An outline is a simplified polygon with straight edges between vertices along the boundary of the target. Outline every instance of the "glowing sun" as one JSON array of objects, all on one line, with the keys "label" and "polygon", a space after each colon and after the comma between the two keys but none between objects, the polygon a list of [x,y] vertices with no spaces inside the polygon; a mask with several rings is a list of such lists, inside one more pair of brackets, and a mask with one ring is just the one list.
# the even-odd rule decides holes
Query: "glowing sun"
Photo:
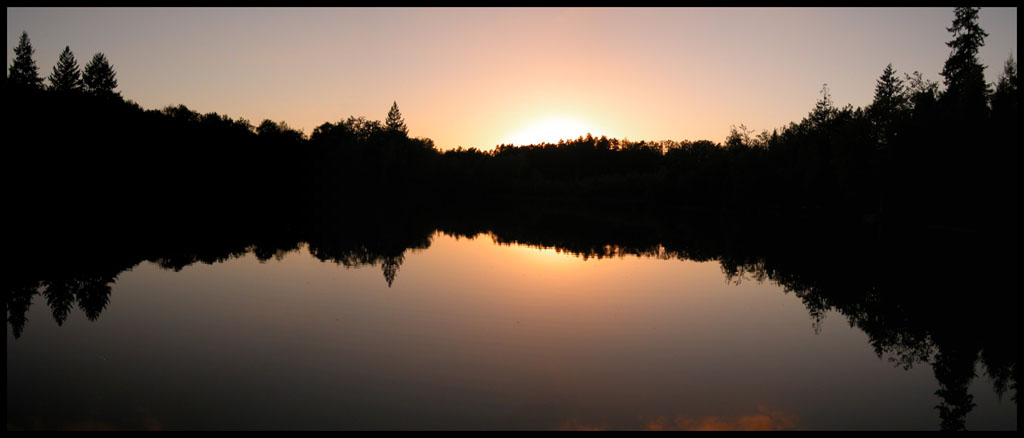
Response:
[{"label": "glowing sun", "polygon": [[598,136],[596,127],[577,118],[566,116],[549,116],[532,122],[513,134],[507,137],[504,143],[509,143],[519,146],[546,142],[551,143],[556,143],[561,139],[575,139],[588,133]]}]

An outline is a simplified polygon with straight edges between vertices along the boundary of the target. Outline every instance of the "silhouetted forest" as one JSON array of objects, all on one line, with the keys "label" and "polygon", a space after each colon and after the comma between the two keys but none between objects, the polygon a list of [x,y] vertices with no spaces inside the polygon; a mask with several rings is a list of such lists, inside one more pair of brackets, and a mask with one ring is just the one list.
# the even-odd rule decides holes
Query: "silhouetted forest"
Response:
[{"label": "silhouetted forest", "polygon": [[396,282],[406,249],[427,248],[435,231],[462,237],[490,233],[497,242],[553,247],[587,258],[629,255],[719,262],[729,278],[775,281],[803,300],[813,318],[835,309],[868,335],[876,351],[903,366],[929,362],[941,386],[939,412],[943,429],[961,429],[973,403],[967,389],[979,360],[1000,391],[1011,390],[1016,402],[1018,227],[1017,62],[1008,59],[996,84],[987,84],[977,55],[986,35],[977,24],[977,8],[957,8],[951,28],[950,55],[942,71],[943,86],[886,65],[878,79],[873,102],[867,108],[837,107],[826,88],[804,120],[756,134],[740,125],[724,141],[630,141],[588,136],[551,144],[439,151],[429,139],[411,137],[396,102],[383,123],[356,116],[318,126],[308,136],[279,121],[251,122],[214,113],[200,114],[182,105],[149,111],[119,95],[112,61],[97,53],[81,72],[69,46],[45,81],[39,76],[27,34],[22,35],[5,82],[9,138],[2,159],[12,265],[5,281],[7,319],[15,338],[21,335],[32,300],[42,296],[58,324],[77,306],[92,320],[98,317],[110,300],[111,284],[120,273],[147,260],[175,270],[197,262],[214,263],[253,252],[261,261],[306,245],[315,258],[348,266],[379,265],[389,286]]},{"label": "silhouetted forest", "polygon": [[45,88],[35,66],[28,36],[23,34],[5,84],[15,147],[8,148],[9,183],[17,185],[14,204],[45,217],[83,212],[96,203],[121,208],[117,216],[149,217],[176,214],[241,213],[256,205],[279,204],[295,208],[336,208],[355,199],[381,204],[422,201],[455,205],[479,205],[499,198],[502,202],[575,202],[619,208],[639,203],[732,214],[754,211],[797,212],[856,218],[867,222],[904,221],[923,225],[972,228],[1000,226],[1017,228],[1017,63],[1009,58],[997,83],[987,84],[977,54],[987,35],[977,24],[977,8],[957,8],[951,29],[950,55],[942,72],[944,88],[917,73],[901,75],[889,64],[878,79],[873,102],[867,108],[837,107],[825,85],[821,98],[803,120],[756,135],[742,126],[734,127],[724,144],[708,141],[631,141],[589,136],[548,144],[439,151],[429,139],[410,137],[396,102],[383,123],[359,117],[321,124],[308,135],[267,119],[257,125],[215,113],[200,114],[182,105],[147,111],[116,93],[115,71],[103,54],[97,54],[80,75],[73,53],[66,47]]}]

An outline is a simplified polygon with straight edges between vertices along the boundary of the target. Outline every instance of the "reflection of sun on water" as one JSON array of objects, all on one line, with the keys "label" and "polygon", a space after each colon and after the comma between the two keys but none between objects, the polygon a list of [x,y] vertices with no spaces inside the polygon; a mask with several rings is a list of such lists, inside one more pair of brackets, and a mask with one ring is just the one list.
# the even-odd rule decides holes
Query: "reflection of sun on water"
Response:
[{"label": "reflection of sun on water", "polygon": [[540,248],[520,247],[532,251],[530,255],[537,260],[547,263],[574,263],[580,261],[578,257],[572,254],[562,252],[558,252],[555,248]]},{"label": "reflection of sun on water", "polygon": [[516,244],[511,244],[508,248],[521,260],[544,265],[561,265],[576,264],[584,262],[581,258],[570,253],[557,251],[554,247],[542,248]]},{"label": "reflection of sun on water", "polygon": [[519,146],[524,145],[537,144],[545,142],[556,143],[561,139],[575,139],[588,133],[598,136],[596,127],[577,118],[564,116],[551,116],[533,122],[507,138],[504,142]]}]

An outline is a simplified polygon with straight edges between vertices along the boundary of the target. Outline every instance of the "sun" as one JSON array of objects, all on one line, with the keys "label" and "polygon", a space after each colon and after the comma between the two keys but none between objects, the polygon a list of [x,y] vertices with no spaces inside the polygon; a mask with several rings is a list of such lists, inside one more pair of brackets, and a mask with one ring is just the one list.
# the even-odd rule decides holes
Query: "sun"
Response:
[{"label": "sun", "polygon": [[518,145],[540,144],[544,142],[555,143],[562,139],[568,140],[584,136],[589,133],[597,135],[597,128],[593,124],[589,124],[578,118],[567,116],[548,116],[534,121],[528,124],[513,134],[507,137],[503,143]]}]

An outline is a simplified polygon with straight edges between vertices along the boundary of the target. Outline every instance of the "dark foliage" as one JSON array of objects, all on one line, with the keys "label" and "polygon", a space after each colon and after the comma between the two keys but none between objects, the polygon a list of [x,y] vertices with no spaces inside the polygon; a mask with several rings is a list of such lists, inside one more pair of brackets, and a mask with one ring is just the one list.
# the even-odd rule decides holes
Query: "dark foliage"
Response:
[{"label": "dark foliage", "polygon": [[175,271],[196,263],[212,264],[251,254],[265,261],[303,248],[320,261],[347,266],[377,266],[389,286],[401,283],[398,275],[408,250],[429,248],[434,232],[467,238],[488,234],[498,243],[553,248],[585,259],[630,256],[717,262],[731,281],[775,282],[802,300],[811,317],[808,331],[830,312],[837,312],[865,333],[877,354],[904,368],[928,363],[938,380],[940,427],[961,429],[974,404],[968,386],[981,371],[992,378],[997,392],[1017,401],[1017,277],[1004,274],[1017,268],[1017,245],[995,230],[980,232],[863,226],[819,217],[769,216],[724,217],[672,209],[598,208],[535,202],[490,202],[484,207],[460,209],[413,203],[393,205],[371,202],[364,204],[348,203],[317,212],[254,210],[243,216],[199,215],[175,221],[157,217],[132,232],[112,223],[94,224],[87,234],[73,228],[57,228],[12,242],[19,258],[6,277],[7,321],[16,339],[26,328],[28,308],[39,295],[59,324],[78,306],[91,321],[98,317],[111,299],[111,287],[120,273],[147,261]]},{"label": "dark foliage", "polygon": [[[23,33],[7,83],[9,138],[1,159],[12,247],[21,260],[7,280],[7,319],[16,337],[22,332],[33,297],[41,294],[58,322],[63,322],[76,303],[93,320],[109,302],[110,282],[120,272],[148,259],[172,270],[197,262],[211,263],[252,252],[262,260],[305,243],[316,258],[346,265],[379,265],[389,286],[395,283],[406,249],[427,247],[433,230],[470,237],[488,231],[500,242],[555,247],[587,258],[628,254],[719,262],[730,277],[777,281],[802,299],[814,317],[835,309],[868,334],[877,352],[904,366],[930,361],[940,384],[942,427],[959,429],[973,404],[967,390],[978,357],[999,387],[1016,389],[1016,288],[1018,223],[1017,72],[1012,58],[991,93],[975,56],[986,34],[976,24],[977,10],[967,8],[956,11],[950,57],[943,71],[945,90],[916,72],[901,79],[891,65],[883,70],[868,108],[837,107],[824,86],[821,99],[803,120],[755,135],[740,124],[722,144],[709,141],[628,141],[588,135],[556,143],[438,151],[429,139],[411,137],[395,102],[384,123],[359,117],[321,124],[308,137],[282,123],[265,120],[257,126],[216,113],[200,114],[182,105],[148,111],[116,94],[113,67],[94,58],[86,68],[88,88],[106,93],[70,93],[82,85],[69,48],[51,76],[52,90],[41,90],[27,36]],[[964,305],[963,293],[981,296]],[[54,268],[55,257],[68,262]]]},{"label": "dark foliage", "polygon": [[104,53],[97,53],[85,67],[83,75],[83,81],[85,90],[96,94],[105,95],[113,94],[114,90],[117,86],[116,73],[105,57]]},{"label": "dark foliage", "polygon": [[74,56],[67,45],[60,55],[58,62],[54,66],[48,79],[50,83],[50,89],[56,92],[65,93],[83,90],[82,73]]},{"label": "dark foliage", "polygon": [[945,101],[955,112],[970,116],[983,114],[986,109],[986,99],[989,92],[989,87],[984,78],[984,67],[978,59],[978,54],[988,34],[982,30],[978,23],[978,7],[961,7],[955,9],[955,17],[951,28],[946,29],[953,34],[953,39],[946,44],[953,49],[941,72],[946,86],[946,91],[943,96]]},{"label": "dark foliage", "polygon": [[[551,143],[519,146],[501,145],[487,152],[473,148],[438,151],[429,139],[412,138],[395,102],[383,123],[358,116],[316,127],[308,137],[280,122],[264,121],[257,127],[215,113],[200,115],[183,106],[147,111],[120,98],[102,102],[81,96],[33,94],[30,86],[12,84],[11,108],[17,108],[14,122],[26,132],[42,132],[23,139],[29,158],[19,169],[45,171],[43,180],[62,186],[55,194],[77,199],[76,191],[98,196],[147,187],[152,208],[180,212],[202,206],[222,210],[277,201],[315,209],[356,198],[394,204],[427,197],[446,205],[475,205],[487,199],[514,201],[543,200],[584,204],[641,203],[732,214],[761,211],[820,212],[872,222],[886,221],[971,229],[1016,224],[1016,65],[1010,61],[993,94],[975,83],[983,71],[975,56],[986,34],[977,25],[975,8],[956,9],[950,58],[942,72],[948,87],[943,91],[916,72],[902,80],[890,63],[877,81],[874,101],[867,108],[837,107],[825,86],[820,100],[802,121],[756,135],[743,126],[735,127],[723,144],[707,141],[631,141],[588,136]],[[114,70],[100,53],[87,65],[88,88],[109,96],[116,85]],[[78,68],[68,48],[51,76],[54,89],[75,89]],[[49,128],[58,119],[62,129]],[[981,96],[980,105],[967,105]],[[86,142],[99,147],[77,147]],[[40,173],[24,175],[39,180]],[[87,170],[93,177],[76,174]]]},{"label": "dark foliage", "polygon": [[23,32],[20,37],[18,45],[14,49],[15,57],[9,69],[7,80],[11,85],[33,88],[41,88],[43,80],[38,73],[38,69],[32,56],[34,52],[28,37],[27,32]]}]

